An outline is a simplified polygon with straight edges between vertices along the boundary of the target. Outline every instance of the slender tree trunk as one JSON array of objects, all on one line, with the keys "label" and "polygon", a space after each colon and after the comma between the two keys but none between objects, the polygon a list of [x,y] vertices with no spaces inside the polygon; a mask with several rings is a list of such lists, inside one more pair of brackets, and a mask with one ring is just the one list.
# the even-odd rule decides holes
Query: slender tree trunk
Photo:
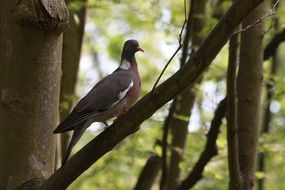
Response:
[{"label": "slender tree trunk", "polygon": [[[277,51],[276,53],[273,57],[271,68],[271,72],[270,73],[271,77],[269,81],[267,81],[266,88],[265,110],[264,114],[263,125],[261,132],[262,134],[266,134],[270,133],[270,124],[272,116],[272,114],[270,110],[270,104],[272,103],[274,95],[274,90],[275,82],[274,78],[276,74],[278,62],[278,58]],[[258,156],[258,166],[257,170],[264,173],[266,172],[266,159],[268,155],[264,152],[260,152]],[[262,178],[257,180],[258,189],[260,190],[264,190],[265,188],[265,179],[264,177]]]},{"label": "slender tree trunk", "polygon": [[68,23],[68,12],[64,3],[58,0],[42,1],[31,0],[13,1],[0,0],[0,64],[0,90],[1,94],[0,107],[0,189],[7,190],[14,189],[22,183],[29,180],[39,181],[50,176],[53,172],[54,168],[55,150],[55,139],[52,132],[58,120],[59,87],[62,45],[62,32],[66,27]]},{"label": "slender tree trunk", "polygon": [[[193,108],[196,94],[190,88],[186,88],[178,97],[176,103],[176,109],[175,113],[172,118],[171,129],[172,135],[171,148],[172,146],[171,152],[169,168],[168,172],[167,189],[169,190],[173,190],[177,188],[180,182],[179,180],[180,174],[180,168],[179,166],[182,160],[188,133],[188,126],[192,108]],[[188,56],[189,48],[188,44],[191,39],[192,44],[191,51],[192,53],[201,45],[202,39],[201,35],[199,35],[204,25],[205,18],[204,16],[206,9],[207,0],[191,0],[191,8],[188,15],[188,20],[191,21],[187,23],[187,28],[186,35],[184,41],[183,54],[182,52],[181,65],[183,66]],[[187,35],[189,35],[189,39],[187,41]]]},{"label": "slender tree trunk", "polygon": [[140,175],[137,183],[134,189],[137,190],[151,190],[151,188],[160,170],[161,166],[161,159],[160,157],[156,155],[152,155],[147,161],[147,162]]},{"label": "slender tree trunk", "polygon": [[[262,70],[263,56],[263,49],[262,45],[264,29],[264,24],[262,21],[261,23],[242,33],[241,36],[240,64],[237,83],[238,95],[238,133],[239,161],[242,178],[243,189],[248,190],[253,189],[254,185],[256,160],[258,141],[260,125],[261,125],[261,92],[263,75],[262,77],[263,68]],[[244,19],[243,26],[244,27],[255,22],[264,14],[264,4],[261,4]]]},{"label": "slender tree trunk", "polygon": [[[272,114],[270,110],[270,106],[273,100],[275,92],[274,91],[275,83],[275,79],[274,79],[277,73],[277,71],[279,59],[278,51],[276,51],[274,56],[273,57],[270,74],[270,78],[267,82],[266,86],[265,109],[264,113],[263,126],[261,132],[262,134],[266,134],[270,133],[270,123],[272,118]],[[258,166],[258,171],[265,173],[266,171],[266,160],[267,156],[266,152],[261,152],[259,153]],[[265,179],[264,177],[262,178],[257,180],[258,184],[258,189],[260,190],[264,190],[265,188]]]},{"label": "slender tree trunk", "polygon": [[61,189],[67,188],[75,179],[108,152],[112,150],[116,145],[128,136],[139,130],[139,125],[148,118],[158,109],[167,102],[172,99],[184,89],[189,86],[193,86],[205,71],[226,42],[237,26],[250,11],[260,4],[263,0],[254,0],[250,1],[244,0],[239,0],[238,3],[234,3],[225,15],[214,28],[213,30],[205,40],[195,54],[182,68],[161,84],[156,87],[154,91],[150,92],[141,99],[127,112],[116,120],[115,120],[113,124],[105,130],[83,148],[75,154],[65,166],[60,168],[40,186],[37,188],[42,190],[44,189],[48,190]]},{"label": "slender tree trunk", "polygon": [[[61,102],[60,111],[60,121],[66,118],[71,110],[74,98],[76,82],[77,82],[77,77],[80,59],[81,52],[82,42],[84,31],[85,22],[86,14],[86,6],[87,0],[76,0],[83,5],[79,10],[74,11],[70,10],[70,24],[68,30],[64,33],[63,38],[63,44],[62,67],[62,76],[60,92],[60,104]],[[59,156],[63,157],[71,138],[70,133],[62,133],[61,136],[61,148],[60,146],[61,153]],[[75,15],[78,19],[78,21],[75,21]]]},{"label": "slender tree trunk", "polygon": [[[228,60],[227,79],[227,132],[228,154],[228,167],[230,180],[229,181],[229,190],[241,190],[241,179],[239,162],[238,155],[238,139],[237,132],[238,128],[237,121],[237,83],[236,85],[237,79],[237,70],[239,62],[239,42],[240,44],[239,34],[235,34],[237,35],[232,36],[229,42],[229,56]],[[237,32],[242,28],[237,27]]]}]

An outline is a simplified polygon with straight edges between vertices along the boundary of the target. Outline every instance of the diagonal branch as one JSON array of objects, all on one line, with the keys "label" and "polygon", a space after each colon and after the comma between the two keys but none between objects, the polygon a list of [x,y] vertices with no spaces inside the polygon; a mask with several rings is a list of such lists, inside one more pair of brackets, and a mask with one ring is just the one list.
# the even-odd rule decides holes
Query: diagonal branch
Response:
[{"label": "diagonal branch", "polygon": [[222,123],[222,120],[225,116],[227,104],[227,101],[225,97],[219,104],[215,112],[215,114],[213,120],[212,120],[209,132],[207,135],[207,142],[205,146],[205,148],[196,164],[195,165],[193,169],[187,177],[183,180],[181,184],[177,189],[180,190],[186,190],[192,188],[203,176],[202,177],[203,173],[205,167],[208,163],[218,152],[216,145],[216,141],[218,136],[220,127]]},{"label": "diagonal branch", "polygon": [[274,55],[276,51],[280,44],[281,43],[285,41],[285,29],[283,29],[280,33],[276,34],[273,38],[268,44],[265,48],[264,51],[264,61],[268,59]]},{"label": "diagonal branch", "polygon": [[125,138],[138,130],[141,123],[148,118],[152,116],[152,114],[167,102],[172,99],[185,88],[194,85],[196,81],[205,71],[227,41],[233,32],[235,28],[250,11],[264,0],[254,0],[250,1],[246,0],[239,0],[234,4],[216,26],[211,33],[206,39],[195,55],[178,71],[155,89],[153,93],[149,93],[134,105],[128,112],[118,119],[108,128],[96,137],[69,160],[64,167],[60,168],[41,185],[37,188],[45,190],[60,189],[65,189],[78,177],[94,163],[104,155],[111,150]]}]

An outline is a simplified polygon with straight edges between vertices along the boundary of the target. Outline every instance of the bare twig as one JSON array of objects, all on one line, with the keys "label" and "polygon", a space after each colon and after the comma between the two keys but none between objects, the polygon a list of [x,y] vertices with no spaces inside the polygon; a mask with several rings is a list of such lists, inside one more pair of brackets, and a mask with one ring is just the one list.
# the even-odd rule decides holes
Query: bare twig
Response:
[{"label": "bare twig", "polygon": [[[166,187],[168,175],[167,159],[168,143],[168,138],[169,130],[172,124],[171,124],[173,120],[172,120],[174,113],[176,109],[176,104],[177,100],[175,99],[174,99],[169,110],[169,113],[165,121],[163,130],[162,143],[162,171],[160,183],[160,190],[164,190]],[[174,55],[176,55],[178,52],[182,47],[183,46],[182,39],[183,32],[186,24],[186,22],[188,26],[186,11],[187,11],[186,4],[186,0],[184,0],[184,22],[179,35],[179,46]],[[161,77],[166,68],[174,56],[173,55],[169,62],[166,65],[160,76]],[[153,89],[154,89],[159,79],[158,79]]]},{"label": "bare twig", "polygon": [[240,30],[233,33],[232,35],[235,35],[246,31],[258,24],[262,22],[262,21],[275,15],[276,13],[276,8],[280,1],[281,0],[278,0],[274,3],[271,13],[268,14],[263,16],[260,18],[255,22],[249,25],[248,25],[244,28]]},{"label": "bare twig", "polygon": [[168,66],[173,59],[182,47],[180,44],[179,46],[175,52],[166,64],[159,76],[154,85],[151,91],[152,94],[157,85],[160,79]]},{"label": "bare twig", "polygon": [[186,10],[187,10],[186,5],[186,0],[184,0],[184,16],[185,14],[184,22],[183,24],[180,32],[178,41],[179,45],[175,52],[174,53],[164,67],[158,78],[155,83],[151,91],[152,94],[162,76],[168,66],[173,59],[179,51],[183,46],[182,40],[182,36],[185,26],[187,22],[186,13],[187,15]]},{"label": "bare twig", "polygon": [[185,63],[187,59],[188,55],[188,51],[189,47],[188,49],[190,38],[190,36],[192,28],[190,23],[194,22],[193,21],[193,17],[194,9],[195,0],[191,0],[190,3],[191,3],[190,6],[190,10],[188,12],[188,17],[186,25],[186,29],[183,42],[182,55],[180,61],[181,66],[183,66]]}]

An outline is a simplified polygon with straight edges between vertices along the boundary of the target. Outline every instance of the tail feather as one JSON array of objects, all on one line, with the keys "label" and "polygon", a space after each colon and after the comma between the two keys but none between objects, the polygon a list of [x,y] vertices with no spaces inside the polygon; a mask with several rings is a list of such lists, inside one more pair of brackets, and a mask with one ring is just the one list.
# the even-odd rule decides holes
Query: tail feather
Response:
[{"label": "tail feather", "polygon": [[66,151],[65,155],[62,160],[62,167],[65,164],[73,148],[79,140],[85,131],[86,130],[85,123],[85,122],[80,125],[75,127],[72,137],[71,142],[70,142]]}]

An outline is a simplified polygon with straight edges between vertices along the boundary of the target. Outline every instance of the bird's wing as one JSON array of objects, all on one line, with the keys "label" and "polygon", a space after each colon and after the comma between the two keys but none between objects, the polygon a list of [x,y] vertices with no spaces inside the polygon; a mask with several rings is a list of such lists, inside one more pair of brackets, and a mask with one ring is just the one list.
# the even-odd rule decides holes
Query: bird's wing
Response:
[{"label": "bird's wing", "polygon": [[88,94],[82,99],[79,102],[72,111],[70,115],[55,129],[54,133],[58,133],[70,130],[73,130],[75,126],[85,121],[96,113],[106,111],[104,110],[110,109],[118,103],[123,99],[124,99],[128,92],[133,86],[133,81],[131,76],[128,72],[124,71],[115,72],[98,82]]}]

